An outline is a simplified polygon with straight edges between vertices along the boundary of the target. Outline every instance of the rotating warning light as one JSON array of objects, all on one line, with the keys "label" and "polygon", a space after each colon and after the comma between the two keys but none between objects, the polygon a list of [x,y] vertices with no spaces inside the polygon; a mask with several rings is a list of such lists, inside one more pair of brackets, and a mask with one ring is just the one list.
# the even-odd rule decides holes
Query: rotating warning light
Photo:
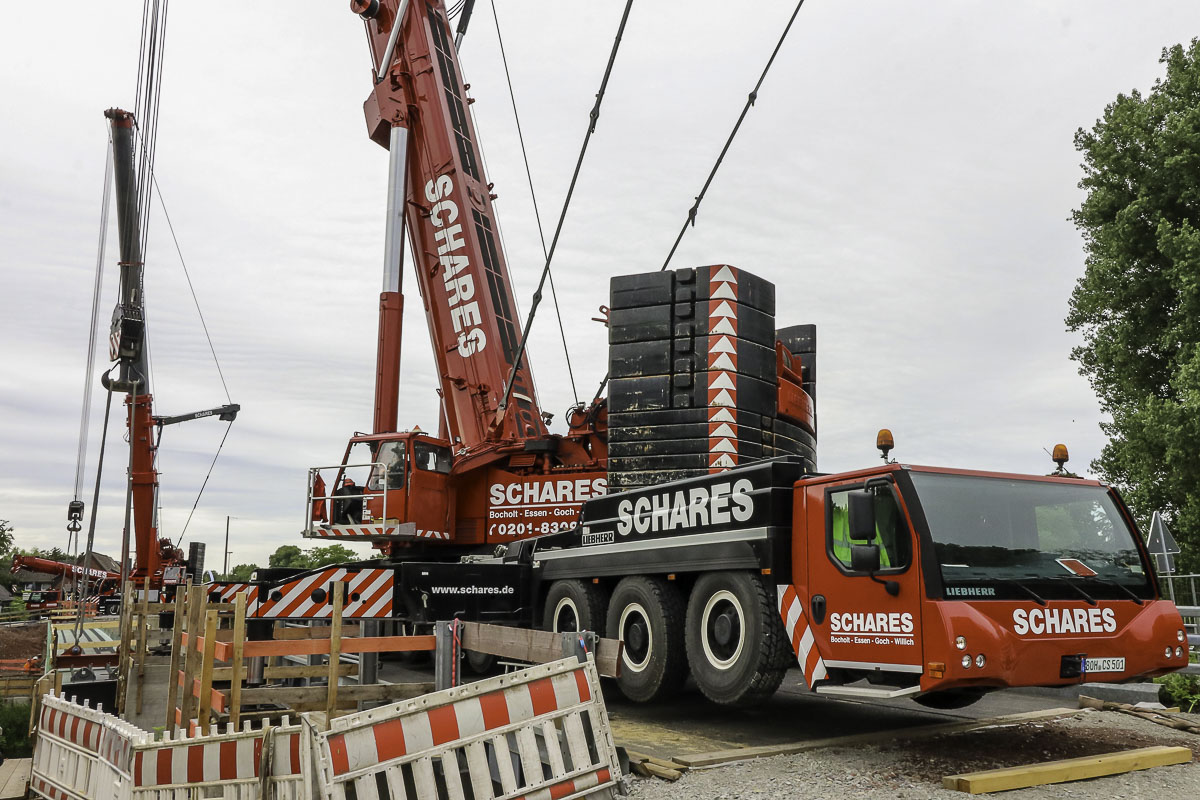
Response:
[{"label": "rotating warning light", "polygon": [[1065,444],[1059,443],[1054,446],[1052,454],[1052,459],[1058,466],[1060,470],[1064,468],[1065,463],[1069,460],[1069,456],[1067,448]]},{"label": "rotating warning light", "polygon": [[878,431],[876,442],[876,446],[882,453],[882,459],[886,462],[888,458],[889,451],[894,448],[894,441],[893,436],[890,430],[885,428]]}]

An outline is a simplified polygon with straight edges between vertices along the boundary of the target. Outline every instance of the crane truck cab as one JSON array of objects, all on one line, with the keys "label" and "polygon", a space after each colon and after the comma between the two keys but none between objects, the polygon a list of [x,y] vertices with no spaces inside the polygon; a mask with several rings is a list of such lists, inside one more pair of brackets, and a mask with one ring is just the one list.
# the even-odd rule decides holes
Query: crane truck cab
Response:
[{"label": "crane truck cab", "polygon": [[[452,460],[450,443],[416,430],[398,433],[358,434],[351,438],[342,463],[333,467],[316,467],[309,471],[309,503],[311,523],[304,535],[320,538],[351,536],[359,540],[379,542],[427,538],[437,539],[448,538],[452,523],[449,500],[449,482]],[[333,488],[328,488],[321,471],[334,471]]]},{"label": "crane truck cab", "polygon": [[532,559],[543,626],[555,630],[588,628],[625,642],[619,688],[633,700],[655,700],[675,690],[689,673],[709,699],[726,704],[749,704],[773,694],[789,668],[798,666],[804,683],[818,694],[912,698],[937,707],[963,705],[996,688],[1142,679],[1183,667],[1188,659],[1185,630],[1176,606],[1160,598],[1150,560],[1130,514],[1115,490],[1098,482],[1070,477],[1021,475],[894,464],[834,475],[807,476],[784,458],[698,478],[614,494],[585,503],[579,529],[537,541]]}]

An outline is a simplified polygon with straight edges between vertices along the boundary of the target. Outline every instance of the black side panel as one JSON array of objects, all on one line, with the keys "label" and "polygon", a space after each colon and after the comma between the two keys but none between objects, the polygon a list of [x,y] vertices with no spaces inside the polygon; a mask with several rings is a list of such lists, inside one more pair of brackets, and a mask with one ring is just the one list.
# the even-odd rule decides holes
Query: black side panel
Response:
[{"label": "black side panel", "polygon": [[418,622],[433,622],[458,618],[471,621],[523,624],[530,627],[534,625],[530,565],[518,563],[461,563],[407,562],[399,565],[400,583],[397,593],[412,620]]}]

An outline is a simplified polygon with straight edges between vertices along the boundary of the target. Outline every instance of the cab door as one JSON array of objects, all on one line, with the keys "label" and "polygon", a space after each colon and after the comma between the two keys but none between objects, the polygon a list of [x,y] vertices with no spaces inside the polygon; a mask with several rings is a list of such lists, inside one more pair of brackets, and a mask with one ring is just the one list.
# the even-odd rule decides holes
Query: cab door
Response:
[{"label": "cab door", "polygon": [[[923,670],[920,634],[921,603],[917,543],[898,491],[890,476],[878,476],[866,482],[874,518],[873,535],[857,540],[850,539],[850,493],[864,491],[864,480],[809,486],[807,499],[809,607],[805,609],[811,621],[814,638],[831,678],[837,683],[839,671],[848,670],[847,681],[862,677],[861,673],[893,673],[887,682],[896,685],[915,684]],[[874,575],[851,564],[855,546],[878,546],[880,566]]]},{"label": "cab door", "polygon": [[422,440],[413,440],[412,447],[413,454],[409,485],[410,521],[415,523],[419,536],[438,539],[450,539],[450,521],[448,497],[449,474],[451,466],[451,453],[449,447]]}]

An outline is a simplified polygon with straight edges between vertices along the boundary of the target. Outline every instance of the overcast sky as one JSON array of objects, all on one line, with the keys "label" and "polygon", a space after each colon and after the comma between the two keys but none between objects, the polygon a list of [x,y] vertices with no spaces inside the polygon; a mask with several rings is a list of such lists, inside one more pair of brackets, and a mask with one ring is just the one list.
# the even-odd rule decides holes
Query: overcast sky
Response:
[{"label": "overcast sky", "polygon": [[[1161,48],[1200,35],[1200,5],[1193,2],[890,0],[808,0],[672,266],[730,263],[777,283],[778,324],[818,324],[819,467],[833,472],[875,464],[874,432],[891,427],[902,462],[1039,473],[1053,467],[1044,450],[1063,440],[1081,472],[1104,444],[1096,398],[1067,355],[1078,340],[1063,329],[1069,294],[1083,267],[1082,243],[1068,216],[1081,199],[1074,131],[1092,124],[1119,92],[1152,87]],[[243,407],[186,535],[208,543],[208,564],[219,568],[226,515],[232,516],[231,564],[264,560],[279,544],[301,544],[306,468],[340,461],[349,434],[370,428],[387,154],[366,138],[361,106],[371,82],[362,25],[341,0],[254,7],[232,2],[173,3],[169,15],[156,173],[233,399]],[[4,277],[0,387],[0,509],[24,547],[65,545],[65,508],[72,495],[107,138],[104,108],[134,106],[141,3],[9,4],[0,33],[0,91],[7,121],[0,129],[0,256]],[[590,397],[606,371],[606,330],[589,319],[606,299],[608,277],[658,268],[790,12],[792,3],[636,2],[554,264],[579,396]],[[496,1],[544,221],[556,218],[624,3]],[[517,294],[526,309],[542,263],[489,3],[481,1],[461,53]],[[160,208],[154,206],[145,279],[157,413],[178,414],[226,402]],[[204,419],[167,430],[160,452],[162,533],[178,538],[226,426]],[[433,361],[412,274],[407,275],[401,427],[438,428]],[[550,303],[536,321],[530,354],[543,408],[555,413],[557,431],[573,396]],[[112,424],[96,538],[100,551],[119,553],[125,457],[119,414]],[[117,295],[114,219],[100,313],[104,331]],[[103,392],[96,390],[86,484],[94,480]]]}]

